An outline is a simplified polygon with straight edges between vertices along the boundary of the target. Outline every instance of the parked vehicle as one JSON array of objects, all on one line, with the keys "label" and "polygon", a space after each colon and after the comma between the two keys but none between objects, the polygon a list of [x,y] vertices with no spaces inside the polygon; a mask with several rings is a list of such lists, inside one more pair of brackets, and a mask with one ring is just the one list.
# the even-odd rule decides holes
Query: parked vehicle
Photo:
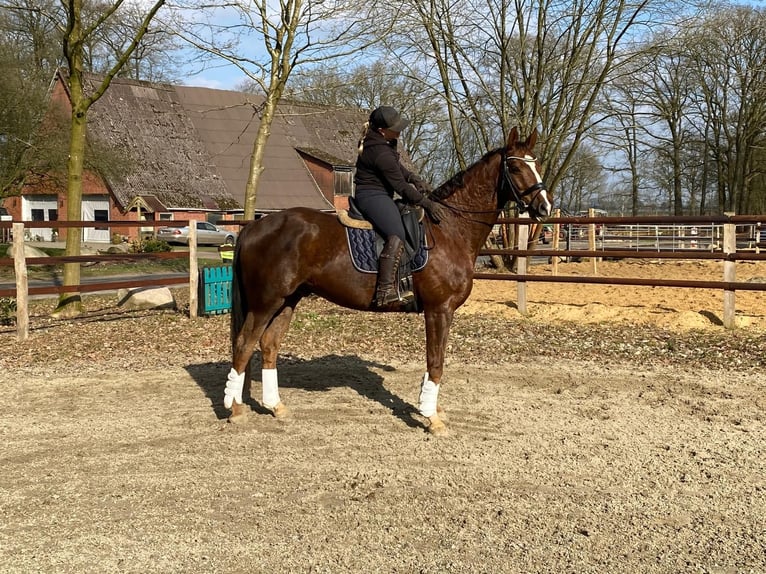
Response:
[{"label": "parked vehicle", "polygon": [[[588,236],[588,225],[570,224],[570,226],[572,237],[578,237],[582,238]],[[592,208],[593,213],[593,217],[604,217],[608,216],[608,212],[605,210],[596,208]],[[602,236],[604,232],[604,225],[598,222],[595,226],[596,236]],[[577,217],[589,217],[591,214],[591,210],[581,210],[574,215]]]},{"label": "parked vehicle", "polygon": [[[553,235],[553,225],[547,224],[543,226],[543,230],[540,235],[539,242],[545,244],[551,243]],[[565,227],[559,227],[559,240],[561,241],[566,240],[567,235],[567,231]]]},{"label": "parked vehicle", "polygon": [[[234,244],[236,239],[236,233],[222,229],[210,223],[199,221],[196,222],[197,232],[197,245],[211,245]],[[163,227],[158,229],[157,236],[159,239],[163,239],[169,243],[176,243],[188,245],[189,241],[189,226],[182,227]]]},{"label": "parked vehicle", "polygon": [[[606,210],[595,208],[593,208],[593,217],[604,217],[608,216],[608,212]],[[586,217],[590,216],[590,211],[591,210],[588,209],[579,211],[575,215],[578,217]]]}]

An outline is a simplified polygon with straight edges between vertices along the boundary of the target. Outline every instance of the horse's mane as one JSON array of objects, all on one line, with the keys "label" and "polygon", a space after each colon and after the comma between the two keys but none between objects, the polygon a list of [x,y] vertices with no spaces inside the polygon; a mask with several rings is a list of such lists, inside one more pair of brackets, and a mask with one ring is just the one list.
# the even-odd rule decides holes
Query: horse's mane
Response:
[{"label": "horse's mane", "polygon": [[463,187],[465,174],[472,171],[480,165],[487,163],[491,157],[506,150],[502,147],[490,151],[486,153],[478,160],[465,169],[459,172],[442,184],[432,192],[431,196],[438,200],[443,200],[449,197],[459,188]]}]

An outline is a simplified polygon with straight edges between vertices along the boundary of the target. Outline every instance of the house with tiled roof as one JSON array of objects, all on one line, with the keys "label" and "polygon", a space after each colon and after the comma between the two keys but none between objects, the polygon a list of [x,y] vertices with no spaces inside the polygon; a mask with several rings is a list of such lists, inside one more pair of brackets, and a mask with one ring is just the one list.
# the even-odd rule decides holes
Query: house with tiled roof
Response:
[{"label": "house with tiled roof", "polygon": [[[217,222],[241,218],[252,150],[264,97],[254,94],[115,78],[106,92],[92,107],[88,116],[87,137],[125,160],[119,176],[88,172],[84,174],[82,219],[87,221],[196,219]],[[367,111],[286,101],[279,106],[265,154],[264,167],[257,193],[256,216],[298,206],[330,211],[345,206],[351,190],[357,143]],[[55,221],[66,212],[66,179],[43,174],[25,178],[14,188],[5,190],[1,205],[17,220]],[[71,110],[65,75],[58,73],[51,91],[51,105]],[[85,230],[85,241],[108,241],[113,233],[104,225]],[[101,78],[86,78],[93,83]]]}]

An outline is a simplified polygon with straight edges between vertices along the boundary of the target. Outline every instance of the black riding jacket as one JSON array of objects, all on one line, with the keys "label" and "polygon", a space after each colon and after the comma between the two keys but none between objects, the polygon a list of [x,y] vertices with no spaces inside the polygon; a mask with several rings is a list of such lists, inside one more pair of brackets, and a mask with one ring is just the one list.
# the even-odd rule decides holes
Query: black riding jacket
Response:
[{"label": "black riding jacket", "polygon": [[368,189],[378,190],[383,189],[393,198],[394,192],[410,203],[418,204],[424,198],[424,193],[428,191],[428,185],[415,174],[411,172],[401,164],[399,154],[396,149],[397,140],[388,141],[379,132],[369,129],[365,135],[363,152],[357,157],[354,181],[357,191]]}]

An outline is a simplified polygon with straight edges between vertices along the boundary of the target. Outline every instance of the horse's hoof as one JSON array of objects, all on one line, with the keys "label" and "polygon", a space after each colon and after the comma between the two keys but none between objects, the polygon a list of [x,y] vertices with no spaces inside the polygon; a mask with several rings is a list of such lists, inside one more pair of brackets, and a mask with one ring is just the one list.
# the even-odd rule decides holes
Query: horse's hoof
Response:
[{"label": "horse's hoof", "polygon": [[233,424],[241,424],[247,420],[247,415],[244,413],[231,413],[226,420]]},{"label": "horse's hoof", "polygon": [[274,417],[278,419],[286,419],[289,417],[290,413],[289,409],[280,401],[275,407],[269,409]]},{"label": "horse's hoof", "polygon": [[429,424],[427,428],[429,433],[435,436],[445,436],[447,433],[447,428],[442,419],[440,419],[439,415],[435,415],[428,418]]},{"label": "horse's hoof", "polygon": [[[228,422],[235,424],[244,423],[247,417],[247,414],[244,408],[242,408],[245,405],[238,405],[234,404],[232,410],[232,412],[228,418]],[[240,408],[235,408],[239,406]]]}]

